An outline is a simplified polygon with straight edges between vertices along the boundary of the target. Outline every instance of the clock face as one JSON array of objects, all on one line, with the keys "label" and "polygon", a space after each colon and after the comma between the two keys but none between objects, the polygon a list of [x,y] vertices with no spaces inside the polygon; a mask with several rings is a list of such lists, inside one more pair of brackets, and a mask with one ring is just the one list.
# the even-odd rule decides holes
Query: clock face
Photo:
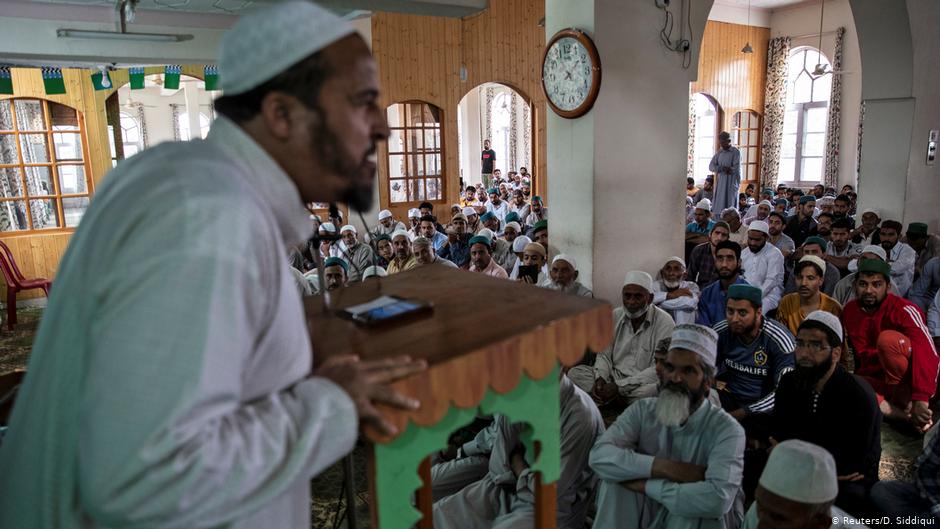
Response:
[{"label": "clock face", "polygon": [[572,111],[580,107],[588,98],[591,92],[593,79],[591,55],[586,47],[577,39],[570,37],[564,37],[555,41],[547,51],[543,65],[543,82],[547,96],[555,106],[564,111]]}]

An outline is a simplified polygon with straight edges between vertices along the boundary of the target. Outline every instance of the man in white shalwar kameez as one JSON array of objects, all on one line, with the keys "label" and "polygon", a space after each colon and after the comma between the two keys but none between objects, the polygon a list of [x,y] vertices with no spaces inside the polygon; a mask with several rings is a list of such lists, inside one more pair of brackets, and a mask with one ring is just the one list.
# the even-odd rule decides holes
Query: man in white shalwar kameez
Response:
[{"label": "man in white shalwar kameez", "polygon": [[[215,102],[220,114],[206,140],[162,144],[122,163],[102,182],[63,259],[0,455],[0,527],[23,529],[173,528],[290,529],[310,527],[310,479],[352,450],[360,422],[394,431],[373,406],[373,401],[414,408],[417,403],[398,394],[384,399],[387,381],[422,367],[405,359],[384,363],[332,358],[313,370],[313,355],[300,297],[283,254],[311,234],[304,203],[345,201],[358,210],[370,204],[375,165],[368,156],[389,133],[378,97],[377,69],[365,43],[344,20],[309,2],[287,1],[245,16],[223,37],[220,64],[225,95]],[[368,112],[336,103],[347,100],[365,101]]]},{"label": "man in white shalwar kameez", "polygon": [[784,256],[774,245],[769,243],[769,226],[766,222],[754,220],[749,226],[747,245],[742,252],[742,265],[745,280],[750,284],[761,288],[763,295],[763,303],[762,307],[765,314],[778,307],[784,288]]},{"label": "man in white shalwar kameez", "polygon": [[737,421],[707,398],[714,380],[717,340],[717,333],[707,327],[694,324],[683,324],[675,328],[663,367],[662,387],[658,397],[640,400],[627,408],[600,438],[591,452],[590,466],[601,478],[594,529],[605,529],[613,527],[687,529],[732,529],[738,527],[743,517],[743,496],[741,489],[745,435]]},{"label": "man in white shalwar kameez", "polygon": [[[534,527],[536,482],[535,475],[528,467],[533,461],[534,454],[522,453],[520,437],[523,427],[520,423],[512,424],[505,416],[495,415],[496,433],[493,443],[486,477],[434,503],[433,524],[435,529],[530,529]],[[556,501],[557,529],[583,529],[587,508],[596,484],[596,477],[588,466],[588,455],[597,438],[603,431],[603,421],[599,411],[588,395],[574,385],[564,374],[559,381],[561,406],[560,475],[556,485]]]},{"label": "man in white shalwar kameez", "polygon": [[653,284],[653,303],[671,316],[676,324],[689,323],[695,323],[700,293],[698,285],[694,282],[685,280],[686,272],[686,263],[681,257],[671,256],[665,263]]}]

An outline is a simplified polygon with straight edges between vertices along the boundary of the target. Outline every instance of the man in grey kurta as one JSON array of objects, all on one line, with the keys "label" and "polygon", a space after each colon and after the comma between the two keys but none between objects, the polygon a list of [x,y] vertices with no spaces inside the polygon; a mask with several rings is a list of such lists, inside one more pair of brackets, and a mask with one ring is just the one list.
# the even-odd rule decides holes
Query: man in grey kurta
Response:
[{"label": "man in grey kurta", "polygon": [[[624,526],[640,529],[658,528],[679,529],[730,529],[738,527],[743,516],[743,497],[741,490],[745,437],[743,429],[734,418],[706,398],[714,380],[717,334],[706,326],[684,323],[675,328],[663,368],[663,386],[659,397],[640,400],[627,408],[600,438],[591,452],[590,464],[601,480],[594,529],[605,529]],[[665,410],[678,406],[666,406],[667,401],[683,407],[681,417]]]},{"label": "man in grey kurta", "polygon": [[479,431],[473,439],[463,444],[457,451],[455,458],[448,460],[439,457],[434,460],[431,468],[432,496],[435,501],[460,491],[466,486],[481,480],[487,475],[489,467],[489,457],[493,447],[493,443],[497,436],[499,423],[495,420],[485,428]]},{"label": "man in grey kurta", "polygon": [[[498,415],[494,417],[496,433],[489,462],[489,471],[483,479],[464,488],[459,492],[434,503],[433,520],[435,529],[530,529],[534,527],[535,511],[535,475],[527,468],[533,461],[533,453],[520,454],[522,424],[513,424],[504,416]],[[566,376],[562,375],[559,382],[561,407],[560,427],[560,475],[556,485],[557,529],[583,529],[586,512],[596,484],[596,477],[588,466],[588,455],[596,439],[603,431],[603,419],[589,396],[573,384]]]},{"label": "man in grey kurta", "polygon": [[358,231],[353,225],[346,225],[341,228],[340,233],[343,242],[337,246],[342,258],[349,264],[347,275],[347,282],[350,284],[361,281],[361,276],[365,269],[374,264],[374,252],[370,246],[362,243],[358,240]]},{"label": "man in grey kurta", "polygon": [[720,132],[719,137],[720,150],[713,157],[709,165],[709,170],[716,175],[714,190],[713,211],[720,212],[727,208],[737,206],[741,176],[740,169],[740,151],[731,145],[731,138],[728,132]]}]

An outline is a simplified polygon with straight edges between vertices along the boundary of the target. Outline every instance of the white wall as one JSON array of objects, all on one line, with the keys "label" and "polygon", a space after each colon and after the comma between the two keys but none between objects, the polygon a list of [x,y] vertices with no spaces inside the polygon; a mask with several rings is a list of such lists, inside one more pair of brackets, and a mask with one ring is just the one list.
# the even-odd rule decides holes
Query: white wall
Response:
[{"label": "white wall", "polygon": [[[459,135],[459,164],[465,185],[480,183],[482,179],[480,153],[482,149],[482,127],[481,118],[483,109],[481,105],[485,104],[484,90],[491,87],[494,91],[494,100],[500,94],[510,94],[514,91],[508,86],[495,83],[484,83],[468,91],[459,104],[461,119]],[[509,168],[510,158],[501,145],[496,145],[496,138],[491,138],[497,157],[495,167],[501,170],[504,175],[510,170],[517,170],[523,166],[531,170],[531,155],[532,139],[530,135],[530,152],[526,154],[524,142],[525,124],[524,113],[527,108],[527,102],[517,93],[515,104],[517,120],[514,125],[517,137],[516,150],[516,167]]]},{"label": "white wall", "polygon": [[[840,26],[846,28],[843,44],[843,71],[850,72],[842,76],[842,105],[839,159],[840,167],[837,187],[847,184],[856,185],[856,174],[862,81],[861,63],[857,33],[851,7],[848,0],[830,0],[826,2],[823,29],[824,33],[833,31]],[[819,25],[820,5],[815,2],[811,4],[779,9],[772,12],[770,19],[771,37],[789,36],[794,37],[810,34],[819,34]],[[821,50],[831,61],[834,53],[835,34],[823,35]],[[820,44],[816,35],[809,37],[793,38],[790,49],[802,46],[811,46],[815,48]]]},{"label": "white wall", "polygon": [[[179,109],[179,113],[190,112],[190,116],[198,120],[197,116],[188,110],[196,101],[192,101],[187,107],[185,87],[189,83],[198,86],[204,86],[200,80],[182,76],[179,90],[172,92],[162,90],[160,85],[155,85],[151,82],[161,76],[147,76],[148,86],[140,90],[131,90],[129,85],[122,86],[118,91],[119,102],[121,106],[121,111],[126,112],[136,119],[137,115],[136,110],[129,105],[133,102],[142,103],[148,136],[148,146],[152,147],[166,141],[173,141],[175,137],[173,119],[172,104],[185,105]],[[212,119],[212,94],[200,88],[194,91],[198,94],[198,101],[199,111]],[[192,137],[198,137],[198,129],[190,126]]]},{"label": "white wall", "polygon": [[749,14],[747,7],[742,7],[736,4],[728,4],[724,3],[720,0],[716,0],[707,18],[713,21],[767,28],[771,27],[771,9],[756,8],[752,6]]}]

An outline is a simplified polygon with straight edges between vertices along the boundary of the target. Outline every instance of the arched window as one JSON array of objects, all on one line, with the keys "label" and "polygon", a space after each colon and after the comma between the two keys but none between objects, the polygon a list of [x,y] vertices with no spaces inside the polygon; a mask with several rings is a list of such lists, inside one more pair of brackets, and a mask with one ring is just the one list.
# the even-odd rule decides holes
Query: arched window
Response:
[{"label": "arched window", "polygon": [[426,201],[438,201],[443,199],[443,151],[441,133],[442,112],[438,107],[419,101],[392,104],[387,109],[387,115],[390,132],[388,143],[388,180],[389,198],[391,203],[402,203]]},{"label": "arched window", "polygon": [[832,80],[831,75],[814,76],[813,72],[818,63],[829,67],[830,61],[818,50],[811,47],[800,47],[792,50],[788,63],[787,111],[784,118],[783,135],[778,181],[800,185],[811,185],[821,182],[824,173],[828,111]]},{"label": "arched window", "polygon": [[89,203],[91,186],[84,157],[84,133],[81,117],[75,109],[54,102],[38,99],[17,98],[0,101],[0,232],[69,228],[77,226]]},{"label": "arched window", "polygon": [[759,114],[753,111],[747,110],[734,113],[732,120],[732,142],[741,152],[741,175],[743,181],[758,181],[758,170],[761,126]]},{"label": "arched window", "polygon": [[720,123],[720,111],[715,100],[709,96],[701,93],[692,94],[693,102],[695,135],[694,135],[693,176],[697,183],[702,183],[710,173],[709,168],[710,161],[718,148],[717,139]]},{"label": "arched window", "polygon": [[[178,115],[178,127],[181,141],[187,141],[192,139],[188,112],[183,112]],[[200,138],[205,139],[209,131],[211,122],[210,118],[205,114],[200,112],[199,116],[200,132]]]}]

